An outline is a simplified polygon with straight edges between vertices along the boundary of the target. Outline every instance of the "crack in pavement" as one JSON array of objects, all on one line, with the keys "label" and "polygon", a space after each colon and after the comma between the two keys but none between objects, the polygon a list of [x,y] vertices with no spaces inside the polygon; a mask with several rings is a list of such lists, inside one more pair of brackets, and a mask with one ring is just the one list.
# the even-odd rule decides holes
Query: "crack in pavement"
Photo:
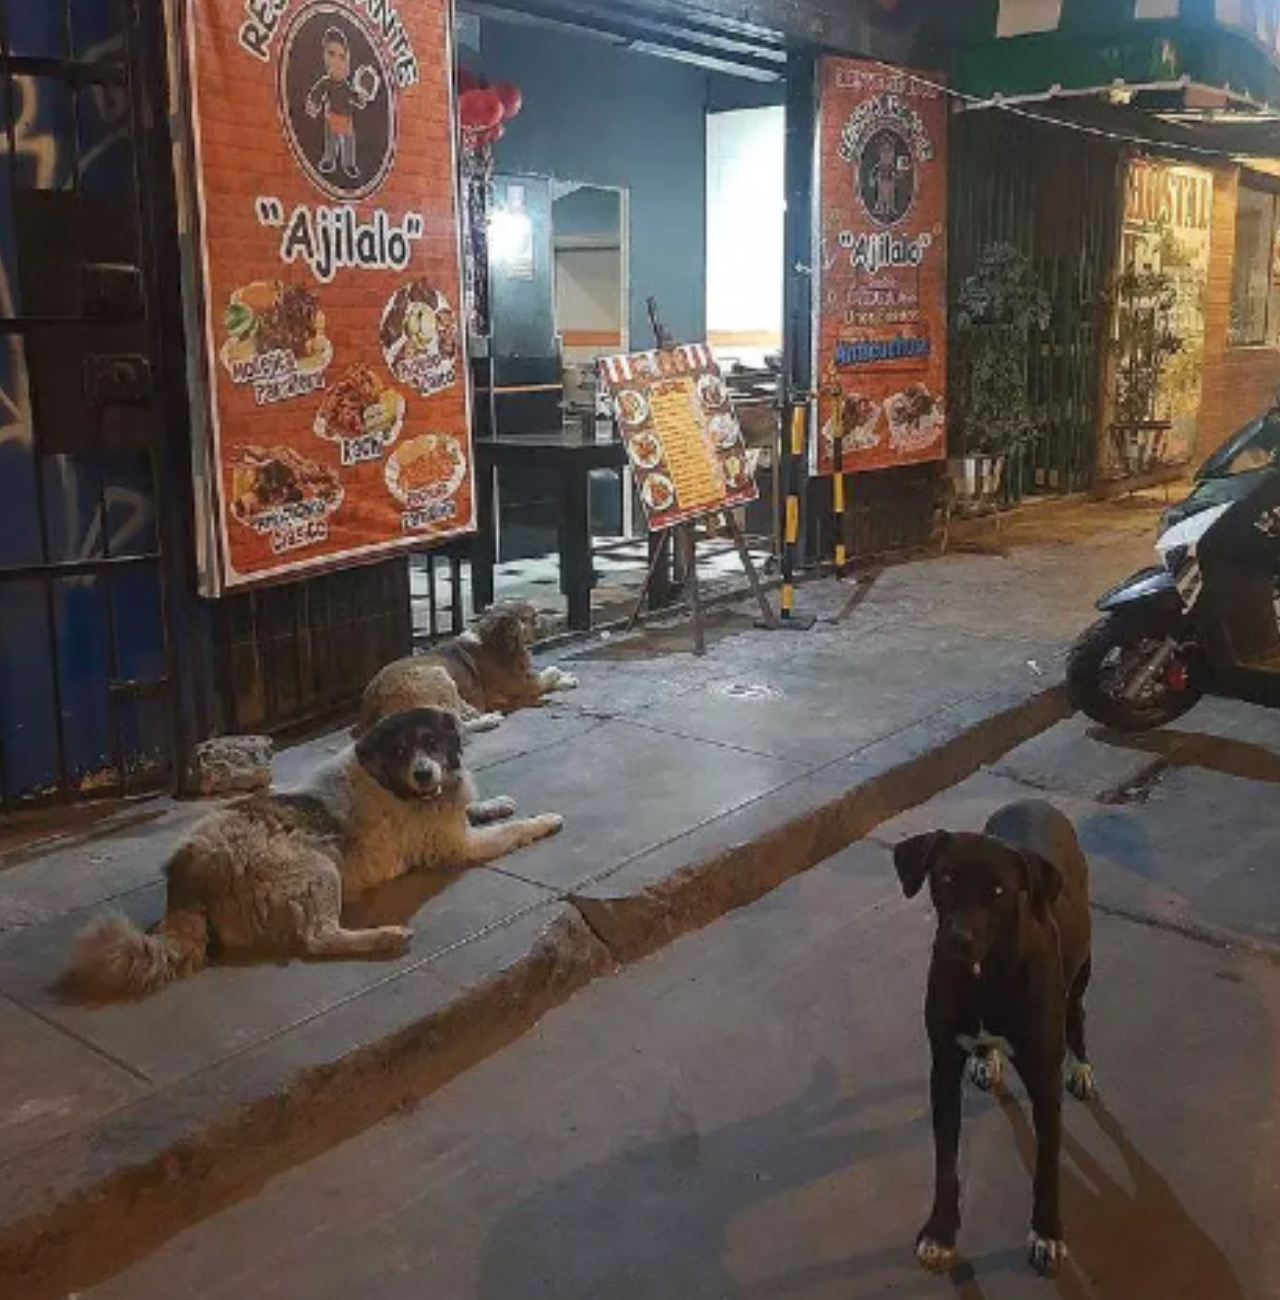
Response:
[{"label": "crack in pavement", "polygon": [[1091,909],[1098,914],[1176,936],[1224,952],[1238,952],[1258,958],[1274,966],[1280,967],[1280,949],[1257,939],[1231,931],[1219,931],[1193,921],[1183,921],[1159,917],[1095,900],[1090,902]]}]

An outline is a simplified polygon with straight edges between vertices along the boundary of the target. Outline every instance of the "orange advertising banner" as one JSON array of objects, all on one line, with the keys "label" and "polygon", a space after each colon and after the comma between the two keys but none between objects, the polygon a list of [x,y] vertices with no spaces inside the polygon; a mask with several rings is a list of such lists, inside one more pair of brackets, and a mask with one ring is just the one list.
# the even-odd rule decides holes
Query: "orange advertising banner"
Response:
[{"label": "orange advertising banner", "polygon": [[878,469],[945,457],[946,275],[946,104],[939,77],[851,59],[823,57],[820,69],[818,208],[820,249],[815,322],[818,429],[811,456],[814,473],[832,474],[837,433],[841,434],[844,471]]},{"label": "orange advertising banner", "polygon": [[460,295],[460,252],[452,103],[451,8],[447,0],[180,0],[190,94],[191,166],[198,222],[200,315],[208,434],[197,473],[206,483],[209,559],[202,582],[207,594],[322,568],[345,566],[473,530],[475,512],[467,369]]}]

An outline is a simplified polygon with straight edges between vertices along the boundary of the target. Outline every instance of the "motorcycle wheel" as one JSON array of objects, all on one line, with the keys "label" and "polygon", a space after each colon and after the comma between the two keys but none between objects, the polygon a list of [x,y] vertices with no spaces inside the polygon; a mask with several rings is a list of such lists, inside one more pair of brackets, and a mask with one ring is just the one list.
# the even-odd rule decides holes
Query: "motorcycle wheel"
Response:
[{"label": "motorcycle wheel", "polygon": [[1168,631],[1149,620],[1126,618],[1113,614],[1096,622],[1080,636],[1069,656],[1066,672],[1068,691],[1072,705],[1103,726],[1119,731],[1138,732],[1165,725],[1189,711],[1199,700],[1203,692],[1191,686],[1176,687],[1167,681],[1156,682],[1143,697],[1131,700],[1124,697],[1122,690],[1139,663],[1163,641]]}]

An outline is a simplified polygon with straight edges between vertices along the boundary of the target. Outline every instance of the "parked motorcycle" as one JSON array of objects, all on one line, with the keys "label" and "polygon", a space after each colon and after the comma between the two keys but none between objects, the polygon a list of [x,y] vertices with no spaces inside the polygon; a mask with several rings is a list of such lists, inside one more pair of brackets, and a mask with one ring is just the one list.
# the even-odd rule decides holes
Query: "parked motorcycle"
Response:
[{"label": "parked motorcycle", "polygon": [[1191,495],[1163,512],[1156,548],[1162,563],[1140,571],[1106,593],[1096,604],[1105,616],[1086,630],[1075,644],[1068,660],[1067,681],[1072,704],[1098,723],[1120,730],[1138,731],[1161,726],[1184,714],[1206,693],[1280,708],[1280,391],[1272,408],[1230,437],[1198,470]]}]

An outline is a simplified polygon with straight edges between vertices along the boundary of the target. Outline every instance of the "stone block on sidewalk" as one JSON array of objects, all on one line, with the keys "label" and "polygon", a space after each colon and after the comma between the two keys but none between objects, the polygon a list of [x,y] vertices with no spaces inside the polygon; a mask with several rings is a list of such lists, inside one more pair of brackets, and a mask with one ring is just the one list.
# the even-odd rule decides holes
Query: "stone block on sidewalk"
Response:
[{"label": "stone block on sidewalk", "polygon": [[247,735],[218,737],[203,742],[195,747],[188,762],[187,785],[189,793],[201,797],[216,797],[239,793],[250,793],[270,787],[272,772],[273,746],[270,737]]}]

